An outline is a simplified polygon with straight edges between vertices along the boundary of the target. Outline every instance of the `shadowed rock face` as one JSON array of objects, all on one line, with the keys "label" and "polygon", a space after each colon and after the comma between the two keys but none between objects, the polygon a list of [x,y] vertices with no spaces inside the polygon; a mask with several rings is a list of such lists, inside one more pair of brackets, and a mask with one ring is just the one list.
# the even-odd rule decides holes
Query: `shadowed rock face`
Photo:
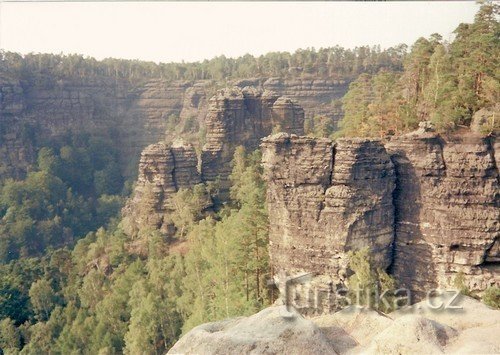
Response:
[{"label": "shadowed rock face", "polygon": [[498,246],[500,235],[500,197],[498,168],[495,161],[494,140],[476,135],[466,135],[445,140],[433,133],[417,135],[406,135],[392,141],[387,146],[394,162],[398,179],[394,202],[397,213],[395,223],[396,238],[395,257],[393,268],[394,275],[404,285],[409,286],[416,291],[418,297],[423,296],[425,291],[431,287],[448,288],[458,272],[463,272],[466,285],[472,290],[483,290],[492,284],[500,282],[499,266],[500,256]]},{"label": "shadowed rock face", "polygon": [[270,92],[249,88],[242,89],[235,87],[233,88],[219,91],[211,100],[206,120],[206,143],[203,147],[201,161],[201,171],[203,180],[207,182],[219,180],[222,193],[227,192],[229,185],[228,179],[231,172],[231,162],[236,147],[243,144],[249,151],[257,148],[261,138],[270,134],[275,126],[288,133],[303,134],[304,118],[304,110],[293,101]]},{"label": "shadowed rock face", "polygon": [[476,135],[467,135],[445,140],[435,133],[421,132],[398,137],[384,146],[381,142],[362,139],[340,139],[335,144],[328,140],[280,134],[265,138],[262,143],[263,163],[268,189],[268,203],[270,214],[270,252],[272,265],[278,281],[285,275],[315,274],[312,284],[333,291],[346,279],[346,251],[369,247],[378,265],[391,271],[402,286],[409,287],[419,299],[428,289],[450,287],[458,272],[463,272],[467,286],[472,290],[481,291],[499,281],[500,192],[494,140]]},{"label": "shadowed rock face", "polygon": [[[49,141],[70,131],[77,132],[85,132],[110,139],[122,154],[121,165],[126,176],[134,176],[141,150],[148,145],[157,142],[165,137],[168,117],[172,115],[179,116],[182,123],[194,117],[202,127],[210,104],[208,99],[212,96],[217,83],[211,80],[185,81],[168,81],[157,79],[153,79],[146,82],[133,83],[127,78],[100,77],[76,79],[62,78],[50,78],[43,82],[27,83],[11,78],[8,74],[0,71],[0,179],[7,177],[21,178],[36,159],[34,141]],[[241,80],[233,84],[242,87],[252,84],[261,90],[273,90],[276,94],[271,102],[284,95],[295,100],[303,107],[307,107],[307,114],[311,117],[318,114],[324,114],[337,120],[343,115],[339,110],[332,111],[331,101],[340,98],[347,92],[348,82],[311,79],[288,80],[277,78],[260,78],[248,80]],[[32,137],[26,135],[26,126],[34,132]],[[276,107],[275,111],[279,114],[281,108]]]}]

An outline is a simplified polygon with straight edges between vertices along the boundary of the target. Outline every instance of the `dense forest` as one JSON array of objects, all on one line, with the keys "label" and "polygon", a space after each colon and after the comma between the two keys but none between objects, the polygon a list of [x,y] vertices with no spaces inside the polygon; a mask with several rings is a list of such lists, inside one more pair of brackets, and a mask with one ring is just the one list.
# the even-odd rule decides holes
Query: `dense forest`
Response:
[{"label": "dense forest", "polygon": [[483,108],[491,111],[487,120],[481,123],[481,134],[500,133],[500,119],[494,115],[500,110],[494,107],[500,100],[500,25],[498,21],[499,9],[498,4],[485,4],[479,9],[473,24],[460,24],[454,32],[455,38],[451,43],[445,42],[440,34],[433,34],[428,38],[419,38],[404,57],[402,70],[381,69],[375,73],[364,72],[350,85],[349,90],[342,100],[342,108],[345,116],[339,124],[339,129],[326,117],[318,116],[306,121],[305,130],[310,135],[321,137],[366,136],[383,138],[389,135],[400,134],[416,129],[421,121],[430,121],[436,130],[445,133],[452,132],[462,127],[469,127],[475,112]]},{"label": "dense forest", "polygon": [[[174,197],[172,219],[178,232],[172,245],[157,231],[141,231],[140,239],[132,239],[123,232],[119,213],[125,199],[130,195],[132,182],[124,180],[117,163],[118,152],[105,140],[87,135],[72,134],[39,146],[37,163],[22,181],[7,180],[0,182],[0,354],[73,353],[79,354],[164,353],[182,333],[203,322],[253,313],[271,303],[276,296],[266,283],[269,276],[267,213],[259,152],[236,151],[233,161],[231,198],[214,211],[202,211],[203,200],[212,187],[201,185],[189,190],[180,190]],[[462,24],[456,29],[454,41],[447,43],[437,34],[417,40],[408,53],[405,45],[387,49],[361,47],[350,51],[339,47],[299,50],[294,53],[271,53],[258,57],[248,55],[235,59],[219,57],[199,63],[176,63],[162,64],[112,59],[98,61],[78,55],[29,54],[24,56],[8,52],[0,53],[0,69],[27,83],[39,80],[85,79],[103,76],[135,81],[153,78],[176,80],[248,78],[258,76],[356,78],[342,102],[345,116],[337,133],[332,121],[322,116],[306,121],[306,131],[313,136],[370,136],[383,137],[413,130],[421,121],[430,120],[442,132],[470,125],[473,114],[483,108],[490,108],[499,102],[500,88],[500,33],[497,4],[484,4],[472,24]],[[500,119],[484,122],[484,134],[498,131]]]},{"label": "dense forest", "polygon": [[[470,125],[473,114],[482,108],[491,108],[500,102],[500,25],[498,21],[499,4],[487,4],[480,7],[473,24],[460,24],[455,31],[455,39],[450,43],[445,42],[439,34],[434,34],[427,38],[420,38],[413,45],[410,52],[404,59],[402,72],[382,70],[375,74],[365,73],[361,75],[351,85],[349,91],[342,101],[345,116],[340,124],[340,134],[351,136],[368,136],[383,137],[408,131],[416,128],[419,122],[428,120],[432,122],[437,130],[445,132]],[[482,133],[500,133],[500,118],[493,116],[482,124]]]},{"label": "dense forest", "polygon": [[132,82],[139,82],[146,79],[187,80],[213,79],[219,81],[230,79],[236,79],[262,77],[302,77],[307,76],[339,79],[356,77],[362,73],[377,73],[382,67],[391,70],[401,70],[403,58],[407,49],[406,44],[397,47],[381,50],[379,46],[371,47],[365,46],[352,49],[345,49],[341,47],[300,49],[293,53],[283,52],[274,52],[256,57],[248,54],[237,58],[228,58],[221,56],[201,62],[187,63],[158,63],[135,60],[126,60],[109,58],[101,61],[80,55],[29,54],[23,55],[11,52],[0,52],[0,67],[15,77],[27,82],[52,81],[69,78],[82,80],[106,77],[126,79]]},{"label": "dense forest", "polygon": [[[269,274],[267,247],[267,216],[264,184],[261,178],[260,152],[246,154],[242,148],[235,153],[232,176],[231,200],[216,213],[203,217],[199,201],[207,194],[202,184],[190,190],[180,190],[174,198],[173,222],[182,233],[171,250],[157,231],[143,231],[143,240],[131,240],[123,233],[120,223],[116,219],[77,242],[74,248],[52,249],[37,257],[25,256],[0,266],[0,348],[11,354],[22,349],[22,353],[98,353],[103,354],[120,352],[133,353],[161,353],[174,343],[180,334],[198,324],[212,320],[253,313],[271,302],[272,296],[266,285]],[[42,171],[38,173],[48,180],[49,173]],[[46,236],[35,230],[34,235],[42,238]],[[106,213],[114,212],[112,207],[107,206]],[[33,179],[28,177],[25,184],[31,184]],[[58,181],[51,184],[64,185]]]}]

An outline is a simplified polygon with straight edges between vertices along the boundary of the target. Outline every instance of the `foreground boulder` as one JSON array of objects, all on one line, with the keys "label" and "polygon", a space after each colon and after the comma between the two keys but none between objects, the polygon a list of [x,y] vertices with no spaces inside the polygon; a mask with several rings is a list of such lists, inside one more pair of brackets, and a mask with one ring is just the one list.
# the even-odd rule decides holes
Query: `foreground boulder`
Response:
[{"label": "foreground boulder", "polygon": [[313,322],[304,318],[296,311],[288,312],[285,306],[267,308],[252,316],[232,319],[200,325],[192,330],[179,340],[168,353],[174,354],[305,354],[336,353],[328,339]]},{"label": "foreground boulder", "polygon": [[339,354],[389,354],[496,353],[500,353],[500,311],[491,309],[478,301],[467,297],[462,297],[452,305],[460,308],[436,310],[429,306],[437,304],[435,300],[431,302],[423,301],[412,306],[386,315],[373,310],[351,307],[330,315],[324,315],[309,319],[304,318],[294,310],[288,312],[285,306],[273,306],[251,316],[200,325],[189,332],[174,345],[168,354]]}]

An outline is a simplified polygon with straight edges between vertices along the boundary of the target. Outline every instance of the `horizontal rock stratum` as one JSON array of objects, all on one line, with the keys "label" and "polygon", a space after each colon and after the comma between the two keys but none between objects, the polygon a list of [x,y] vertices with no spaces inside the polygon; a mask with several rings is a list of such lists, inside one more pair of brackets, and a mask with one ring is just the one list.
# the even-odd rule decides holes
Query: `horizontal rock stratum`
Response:
[{"label": "horizontal rock stratum", "polygon": [[[133,176],[141,149],[175,133],[167,131],[169,116],[179,117],[181,127],[185,122],[195,119],[202,128],[210,104],[209,99],[222,83],[212,80],[178,81],[167,81],[159,78],[137,83],[130,78],[99,76],[91,78],[54,78],[33,82],[25,82],[12,78],[0,69],[0,179],[10,177],[21,178],[36,160],[36,147],[33,141],[50,141],[70,132],[84,132],[109,139],[124,157],[120,163],[127,176]],[[232,81],[228,84],[239,87],[254,86],[263,91],[269,90],[275,92],[277,96],[287,96],[297,101],[306,111],[306,116],[324,115],[336,122],[343,116],[341,110],[332,106],[332,101],[339,99],[347,92],[350,80],[301,79],[263,78]],[[33,131],[34,137],[28,140],[25,133]]]},{"label": "horizontal rock stratum", "polygon": [[[473,291],[481,291],[500,282],[499,264],[500,208],[499,173],[495,158],[500,154],[493,138],[473,134],[444,138],[433,132],[417,132],[398,137],[385,144],[377,140],[361,139],[340,139],[335,142],[327,139],[316,139],[282,133],[265,138],[262,143],[264,173],[267,184],[268,207],[270,212],[270,253],[272,265],[278,284],[287,278],[308,273],[313,275],[312,284],[333,293],[344,285],[348,274],[346,268],[348,251],[368,247],[378,266],[389,270],[401,285],[412,290],[416,300],[420,299],[427,291],[437,288],[450,288],[458,273],[463,274],[466,286]],[[332,312],[331,305],[326,309],[318,304],[319,312]],[[313,311],[306,308],[302,312]]]}]

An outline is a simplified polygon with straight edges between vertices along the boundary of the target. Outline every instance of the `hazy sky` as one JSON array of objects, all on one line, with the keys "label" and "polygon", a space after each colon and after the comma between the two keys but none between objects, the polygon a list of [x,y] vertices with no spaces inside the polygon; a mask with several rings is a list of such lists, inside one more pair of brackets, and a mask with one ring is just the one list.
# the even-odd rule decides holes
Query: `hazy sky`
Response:
[{"label": "hazy sky", "polygon": [[107,57],[150,60],[158,62],[181,61],[196,61],[222,54],[233,57],[248,53],[257,55],[272,51],[294,51],[299,48],[340,45],[347,48],[363,45],[379,44],[384,48],[401,43],[411,44],[419,37],[438,32],[446,39],[450,39],[451,33],[460,22],[471,22],[478,7],[474,2],[343,2],[261,2],[257,3],[239,2],[157,2],[149,3],[115,2],[109,3],[7,2],[0,0],[0,48],[20,52],[80,53],[101,59]]}]

